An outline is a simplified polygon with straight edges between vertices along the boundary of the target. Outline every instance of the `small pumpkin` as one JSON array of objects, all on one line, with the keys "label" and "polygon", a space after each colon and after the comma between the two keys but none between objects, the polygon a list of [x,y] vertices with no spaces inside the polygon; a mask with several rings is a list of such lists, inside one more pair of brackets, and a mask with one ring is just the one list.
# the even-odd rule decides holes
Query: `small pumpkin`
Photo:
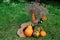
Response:
[{"label": "small pumpkin", "polygon": [[30,24],[25,30],[24,32],[27,37],[28,37],[32,36],[33,30],[32,26]]},{"label": "small pumpkin", "polygon": [[35,37],[39,37],[40,33],[39,35],[40,29],[40,27],[39,26],[35,26],[34,29],[33,36]]},{"label": "small pumpkin", "polygon": [[33,34],[34,37],[39,37],[40,33],[39,35],[39,31],[34,31]]},{"label": "small pumpkin", "polygon": [[46,15],[45,17],[44,15],[42,18],[43,21],[46,21],[47,19]]},{"label": "small pumpkin", "polygon": [[46,32],[45,31],[41,31],[40,34],[43,38],[44,37],[46,36]]}]

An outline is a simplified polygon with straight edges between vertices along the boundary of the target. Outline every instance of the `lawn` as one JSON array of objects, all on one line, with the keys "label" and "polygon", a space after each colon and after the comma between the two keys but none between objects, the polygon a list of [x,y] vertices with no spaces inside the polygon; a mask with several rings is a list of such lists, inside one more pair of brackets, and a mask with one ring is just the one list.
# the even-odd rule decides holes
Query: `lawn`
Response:
[{"label": "lawn", "polygon": [[4,4],[0,4],[0,40],[60,40],[60,4],[59,6],[60,3],[56,2],[48,2],[48,4],[45,4],[45,7],[48,9],[49,13],[47,15],[48,20],[42,23],[42,26],[47,33],[47,36],[44,38],[40,37],[37,39],[33,38],[35,37],[25,38],[19,38],[17,35],[17,31],[20,26],[22,23],[30,21],[31,19],[28,15],[26,9],[28,7],[29,3],[25,3],[13,4],[8,5]]}]

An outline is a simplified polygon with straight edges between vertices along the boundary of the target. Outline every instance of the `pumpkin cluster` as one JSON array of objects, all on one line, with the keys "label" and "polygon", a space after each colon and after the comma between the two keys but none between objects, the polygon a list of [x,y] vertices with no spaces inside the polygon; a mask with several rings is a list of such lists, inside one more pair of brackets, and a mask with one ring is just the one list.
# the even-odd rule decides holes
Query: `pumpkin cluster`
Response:
[{"label": "pumpkin cluster", "polygon": [[30,24],[31,25],[28,25],[26,29],[24,31],[25,36],[28,37],[34,36],[35,37],[39,37],[40,36],[45,37],[46,36],[46,32],[39,27],[36,27],[32,28],[34,27]]}]

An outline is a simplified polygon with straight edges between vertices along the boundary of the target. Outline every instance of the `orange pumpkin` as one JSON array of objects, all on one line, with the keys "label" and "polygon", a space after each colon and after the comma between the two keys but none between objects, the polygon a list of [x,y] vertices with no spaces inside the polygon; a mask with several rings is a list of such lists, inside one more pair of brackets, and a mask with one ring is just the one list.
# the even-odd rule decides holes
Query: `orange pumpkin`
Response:
[{"label": "orange pumpkin", "polygon": [[43,38],[44,37],[46,36],[46,32],[45,31],[41,31],[40,34]]},{"label": "orange pumpkin", "polygon": [[46,15],[45,17],[44,15],[42,18],[43,21],[46,21],[47,19]]},{"label": "orange pumpkin", "polygon": [[24,32],[27,37],[28,37],[32,36],[33,30],[32,26],[30,24],[25,30]]}]

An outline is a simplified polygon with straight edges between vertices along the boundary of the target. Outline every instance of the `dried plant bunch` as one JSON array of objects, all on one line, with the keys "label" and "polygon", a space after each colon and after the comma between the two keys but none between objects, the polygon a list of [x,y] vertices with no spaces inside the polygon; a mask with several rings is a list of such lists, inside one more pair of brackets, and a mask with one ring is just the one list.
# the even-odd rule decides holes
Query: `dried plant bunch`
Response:
[{"label": "dried plant bunch", "polygon": [[48,10],[39,3],[37,2],[35,2],[29,6],[28,11],[28,12],[31,17],[32,13],[34,13],[37,19],[39,19],[46,15],[48,12]]}]

